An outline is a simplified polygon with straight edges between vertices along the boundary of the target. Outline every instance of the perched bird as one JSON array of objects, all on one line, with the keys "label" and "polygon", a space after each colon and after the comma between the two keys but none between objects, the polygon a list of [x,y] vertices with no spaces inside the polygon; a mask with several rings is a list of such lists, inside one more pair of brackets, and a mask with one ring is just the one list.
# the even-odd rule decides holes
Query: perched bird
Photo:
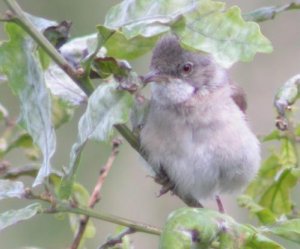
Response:
[{"label": "perched bird", "polygon": [[221,212],[223,207],[218,196],[222,193],[231,192],[242,190],[257,173],[260,163],[260,147],[259,142],[249,127],[245,113],[246,103],[244,95],[240,88],[230,81],[227,70],[218,65],[209,54],[189,51],[182,48],[178,37],[174,35],[167,35],[158,42],[153,52],[150,71],[144,78],[144,82],[151,85],[151,97],[149,110],[143,127],[140,134],[140,140],[142,148],[147,156],[150,167],[155,174],[159,182],[165,186],[164,192],[171,190],[175,193],[190,206],[201,206],[201,201],[208,198],[216,197]]}]

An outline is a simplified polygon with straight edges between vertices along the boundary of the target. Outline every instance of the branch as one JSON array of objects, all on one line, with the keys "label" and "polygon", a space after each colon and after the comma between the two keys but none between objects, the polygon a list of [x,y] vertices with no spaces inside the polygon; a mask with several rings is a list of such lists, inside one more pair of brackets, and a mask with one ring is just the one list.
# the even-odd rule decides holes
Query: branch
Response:
[{"label": "branch", "polygon": [[49,55],[51,59],[57,63],[62,70],[72,78],[72,80],[76,82],[87,95],[91,94],[93,90],[93,87],[86,84],[86,82],[81,81],[80,78],[81,73],[75,69],[67,62],[65,58],[61,56],[55,48],[46,38],[31,22],[27,17],[24,12],[15,0],[4,0],[10,9],[12,13],[8,14],[8,18],[10,17],[12,21],[19,25],[37,42],[39,46],[43,48],[45,52]]},{"label": "branch", "polygon": [[[97,182],[91,195],[89,200],[88,205],[89,208],[93,208],[95,205],[100,199],[100,192],[104,182],[109,172],[116,157],[119,152],[119,147],[122,141],[117,139],[113,141],[112,150],[112,151],[106,163],[102,169],[101,170]],[[85,215],[87,216],[82,217],[80,221],[79,227],[76,235],[70,248],[71,249],[77,249],[79,246],[87,226],[89,220],[89,216]]]},{"label": "branch", "polygon": [[135,232],[135,230],[131,228],[125,228],[122,232],[110,239],[109,239],[106,243],[99,247],[99,249],[104,249],[115,246],[116,245],[120,243],[122,243],[123,238],[127,235],[131,234]]},{"label": "branch", "polygon": [[261,22],[268,20],[274,19],[276,15],[281,13],[285,11],[294,10],[300,9],[300,1],[294,1],[294,2],[280,6],[273,6],[263,7],[243,15],[243,18],[248,21]]},{"label": "branch", "polygon": [[161,234],[161,230],[159,228],[142,223],[140,223],[127,219],[109,214],[102,212],[96,212],[89,208],[80,208],[72,207],[66,204],[62,203],[60,203],[55,206],[48,209],[43,210],[42,213],[64,213],[64,212],[68,213],[72,213],[81,215],[85,215],[93,218],[98,219],[112,223],[131,228],[138,232],[142,232],[144,233],[156,235],[160,235]]}]

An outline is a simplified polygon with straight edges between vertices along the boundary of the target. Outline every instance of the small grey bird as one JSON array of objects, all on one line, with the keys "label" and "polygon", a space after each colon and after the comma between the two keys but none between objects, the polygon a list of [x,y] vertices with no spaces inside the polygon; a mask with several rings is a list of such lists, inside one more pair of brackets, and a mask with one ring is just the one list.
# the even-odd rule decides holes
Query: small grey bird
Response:
[{"label": "small grey bird", "polygon": [[[153,52],[150,71],[144,78],[144,83],[151,83],[151,90],[152,94],[149,111],[140,134],[140,140],[142,148],[147,155],[149,165],[161,183],[169,188],[188,204],[192,206],[201,206],[200,201],[214,196],[220,201],[218,197],[220,193],[232,192],[242,190],[257,173],[260,163],[260,147],[259,142],[249,127],[245,114],[246,104],[243,92],[235,85],[231,83],[226,70],[217,64],[210,55],[204,53],[187,51],[181,47],[177,36],[169,35],[162,38],[157,44]],[[218,202],[220,211],[224,211],[222,205]]]}]

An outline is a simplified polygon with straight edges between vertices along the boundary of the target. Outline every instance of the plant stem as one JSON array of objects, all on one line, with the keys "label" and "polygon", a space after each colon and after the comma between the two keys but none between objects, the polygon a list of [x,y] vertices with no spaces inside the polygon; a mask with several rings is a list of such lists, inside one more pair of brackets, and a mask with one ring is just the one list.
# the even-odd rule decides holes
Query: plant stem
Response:
[{"label": "plant stem", "polygon": [[62,213],[64,212],[77,214],[81,215],[85,215],[90,217],[102,220],[123,226],[129,227],[133,229],[138,232],[142,232],[144,233],[156,235],[160,235],[161,234],[161,230],[159,228],[151,226],[146,224],[140,223],[127,219],[109,214],[101,212],[96,212],[91,209],[87,208],[82,208],[70,207],[70,206],[66,204],[61,203],[56,206],[45,210],[41,212],[46,213]]}]

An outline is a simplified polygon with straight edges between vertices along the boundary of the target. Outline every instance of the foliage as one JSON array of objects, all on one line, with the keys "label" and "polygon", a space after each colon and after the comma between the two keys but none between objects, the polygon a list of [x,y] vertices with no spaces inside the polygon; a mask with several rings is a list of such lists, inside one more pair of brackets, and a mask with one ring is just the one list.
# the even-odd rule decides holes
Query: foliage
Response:
[{"label": "foliage", "polygon": [[[138,144],[137,136],[128,129],[129,117],[132,110],[143,109],[133,105],[142,86],[139,75],[132,70],[128,61],[141,56],[152,49],[159,37],[170,32],[176,33],[180,38],[182,45],[191,50],[200,50],[212,54],[219,63],[227,67],[238,61],[251,61],[257,52],[272,52],[272,44],[261,32],[257,23],[245,21],[239,8],[235,6],[226,9],[225,3],[208,0],[170,0],[148,1],[142,0],[124,1],[110,9],[106,16],[104,25],[97,25],[95,34],[81,37],[68,41],[68,32],[70,27],[68,22],[58,23],[24,14],[14,0],[5,0],[12,12],[5,21],[5,30],[10,40],[0,43],[0,77],[5,79],[6,84],[19,99],[20,115],[17,123],[13,122],[6,107],[0,104],[0,120],[6,128],[4,133],[0,135],[0,199],[14,198],[34,200],[29,206],[16,210],[10,210],[0,214],[0,230],[41,213],[51,213],[68,212],[72,230],[77,234],[79,228],[82,224],[82,215],[85,215],[87,224],[78,240],[83,247],[84,240],[94,236],[95,230],[92,221],[87,217],[94,217],[132,228],[130,232],[137,231],[159,234],[160,230],[106,214],[97,214],[83,207],[93,207],[90,202],[93,197],[76,179],[76,173],[80,164],[80,156],[89,140],[110,142],[114,135],[114,127],[132,144]],[[299,95],[299,76],[295,76],[282,87],[275,99],[275,106],[278,110],[277,129],[263,139],[280,143],[280,149],[271,152],[262,165],[258,176],[238,200],[239,204],[247,209],[258,218],[260,224],[256,227],[250,225],[237,223],[230,216],[205,209],[186,208],[174,211],[169,217],[161,233],[160,248],[267,248],[284,248],[267,236],[275,235],[300,244],[300,218],[291,194],[300,179],[298,138],[300,129],[290,120],[293,113],[291,105],[295,103]],[[58,171],[53,168],[50,162],[56,148],[56,129],[67,122],[72,122],[72,114],[77,107],[86,104],[86,109],[79,121],[77,139],[70,151],[69,165],[65,168],[61,167]],[[10,151],[17,149],[23,151],[27,157],[25,164],[17,168],[12,167],[5,160]],[[42,185],[46,187],[45,193],[37,194],[30,188],[26,188],[23,182],[15,180],[24,175],[34,176],[32,187]],[[274,8],[265,9],[244,15],[246,20],[264,20],[270,18]],[[128,233],[119,237],[113,248],[132,248]],[[75,75],[56,63],[55,56],[62,56],[75,70]],[[41,36],[43,32],[52,44],[61,50],[59,55],[51,54],[50,44]],[[93,84],[98,84],[91,93],[82,84]],[[39,168],[26,166],[28,162],[38,162]],[[118,234],[123,229],[117,228]]]}]

